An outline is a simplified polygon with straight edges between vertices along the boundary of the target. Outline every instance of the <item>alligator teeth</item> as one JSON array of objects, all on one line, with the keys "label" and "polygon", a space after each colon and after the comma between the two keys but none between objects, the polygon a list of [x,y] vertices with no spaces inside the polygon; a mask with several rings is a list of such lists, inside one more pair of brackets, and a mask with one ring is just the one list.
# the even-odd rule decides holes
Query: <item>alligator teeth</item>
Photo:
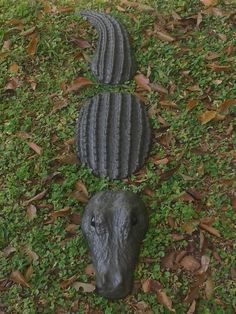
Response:
[{"label": "alligator teeth", "polygon": [[102,93],[92,98],[82,107],[77,122],[77,132],[76,136],[77,154],[81,162],[87,165],[92,169],[94,174],[101,177],[108,177],[112,179],[119,179],[127,177],[139,169],[143,165],[149,150],[151,133],[147,114],[139,99],[132,95],[127,93]]},{"label": "alligator teeth", "polygon": [[131,79],[135,72],[135,67],[134,60],[131,53],[131,49],[127,33],[124,27],[113,17],[107,14],[91,11],[84,11],[80,14],[86,17],[91,24],[95,27],[99,35],[98,43],[96,49],[96,51],[91,64],[91,70],[100,82],[107,84],[118,84]]}]

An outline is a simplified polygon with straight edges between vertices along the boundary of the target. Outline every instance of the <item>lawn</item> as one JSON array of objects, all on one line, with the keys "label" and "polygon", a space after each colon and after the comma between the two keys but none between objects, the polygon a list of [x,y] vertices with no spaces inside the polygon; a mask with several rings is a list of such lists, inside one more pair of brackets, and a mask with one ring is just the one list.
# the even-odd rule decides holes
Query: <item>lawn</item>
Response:
[{"label": "lawn", "polygon": [[[0,202],[0,313],[166,313],[233,313],[236,309],[236,250],[235,246],[236,200],[234,195],[235,173],[233,168],[235,136],[234,132],[236,93],[236,37],[235,0],[215,1],[185,0],[109,1],[26,1],[0,0]],[[90,265],[91,261],[80,227],[80,219],[88,198],[96,192],[108,189],[126,189],[139,194],[146,204],[149,212],[149,229],[142,246],[140,259],[136,269],[134,290],[132,294],[123,300],[109,301],[92,292],[95,279]],[[95,177],[88,168],[80,164],[75,157],[75,122],[80,108],[88,98],[102,91],[126,91],[134,93],[143,100],[150,117],[152,128],[152,145],[149,159],[140,171],[128,179],[112,181]],[[117,17],[125,26],[129,32],[137,64],[137,72],[133,80],[121,86],[107,86],[97,83],[88,66],[96,46],[97,34],[92,26],[78,14],[83,9],[102,10]],[[205,2],[211,2],[213,6],[207,7]]]}]

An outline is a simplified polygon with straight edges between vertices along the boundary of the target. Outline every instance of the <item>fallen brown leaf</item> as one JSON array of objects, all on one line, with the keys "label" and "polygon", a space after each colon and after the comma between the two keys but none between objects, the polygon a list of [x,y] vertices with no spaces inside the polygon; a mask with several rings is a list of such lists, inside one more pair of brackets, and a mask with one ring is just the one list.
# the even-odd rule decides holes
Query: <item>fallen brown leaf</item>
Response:
[{"label": "fallen brown leaf", "polygon": [[34,26],[26,30],[21,32],[20,35],[24,36],[28,36],[32,34],[32,32],[33,34],[36,28],[36,26]]},{"label": "fallen brown leaf", "polygon": [[200,0],[200,2],[201,2],[206,6],[213,6],[217,5],[218,1],[219,0]]},{"label": "fallen brown leaf", "polygon": [[95,289],[95,285],[90,283],[76,282],[73,283],[73,287],[76,291],[80,291],[82,288],[83,292],[85,292],[89,293],[94,291]]},{"label": "fallen brown leaf", "polygon": [[181,194],[178,198],[180,201],[185,202],[193,202],[194,200],[194,199],[189,193],[185,192]]},{"label": "fallen brown leaf", "polygon": [[30,199],[24,202],[24,203],[26,206],[33,202],[34,201],[43,199],[46,194],[48,190],[46,189],[44,190]]},{"label": "fallen brown leaf", "polygon": [[201,124],[205,124],[209,122],[215,118],[217,114],[217,112],[215,111],[207,111],[198,116],[198,118],[201,123]]},{"label": "fallen brown leaf", "polygon": [[0,51],[0,60],[3,59],[9,55],[9,52],[7,51]]},{"label": "fallen brown leaf", "polygon": [[141,2],[134,2],[126,0],[122,0],[120,4],[123,5],[125,5],[129,7],[137,9],[141,11],[147,12],[151,12],[155,10],[154,8],[148,5],[140,3]]},{"label": "fallen brown leaf", "polygon": [[199,27],[202,22],[203,19],[202,16],[201,12],[198,12],[197,16],[197,20],[196,27]]},{"label": "fallen brown leaf", "polygon": [[26,287],[31,288],[30,284],[28,283],[26,279],[21,273],[19,270],[15,270],[17,271],[14,271],[11,273],[9,278],[16,283],[22,285]]},{"label": "fallen brown leaf", "polygon": [[52,99],[53,107],[51,113],[51,114],[55,113],[60,110],[68,106],[68,102],[67,99],[63,98],[55,97]]},{"label": "fallen brown leaf", "polygon": [[31,265],[29,265],[26,270],[24,276],[27,282],[30,280],[33,274],[33,266]]},{"label": "fallen brown leaf", "polygon": [[85,274],[87,274],[89,276],[94,276],[95,274],[95,270],[92,264],[88,264],[85,268]]},{"label": "fallen brown leaf", "polygon": [[157,281],[152,279],[149,279],[145,280],[142,284],[142,289],[144,293],[154,292],[155,293],[159,290],[163,288],[161,284]]},{"label": "fallen brown leaf", "polygon": [[205,285],[205,293],[208,300],[212,298],[214,291],[214,285],[213,281],[210,277],[206,280]]},{"label": "fallen brown leaf", "polygon": [[80,213],[75,212],[71,214],[70,219],[71,223],[74,224],[79,225],[81,222],[81,217]]},{"label": "fallen brown leaf", "polygon": [[150,92],[151,90],[149,78],[147,78],[144,74],[140,73],[142,74],[137,74],[134,78],[135,81],[138,87],[140,87],[142,89]]},{"label": "fallen brown leaf", "polygon": [[176,253],[175,251],[172,251],[170,252],[163,257],[161,261],[161,266],[166,269],[173,269],[176,267],[174,266]]},{"label": "fallen brown leaf", "polygon": [[67,207],[63,208],[59,210],[51,212],[50,215],[53,220],[57,219],[59,217],[63,217],[69,214],[70,212],[70,207]]},{"label": "fallen brown leaf", "polygon": [[83,193],[87,198],[89,195],[87,189],[85,185],[82,181],[81,182],[80,180],[75,183],[75,188],[77,191]]},{"label": "fallen brown leaf", "polygon": [[176,39],[173,37],[167,33],[166,32],[156,31],[155,33],[158,38],[163,41],[168,42],[172,42]]},{"label": "fallen brown leaf", "polygon": [[201,258],[201,267],[198,272],[199,273],[201,274],[202,273],[206,272],[208,269],[210,263],[210,259],[207,255],[203,255]]},{"label": "fallen brown leaf", "polygon": [[39,35],[35,33],[31,36],[31,37],[28,47],[27,46],[27,51],[28,55],[33,56],[34,56],[36,52],[39,39]]},{"label": "fallen brown leaf", "polygon": [[201,223],[200,222],[200,226],[199,224],[200,228],[201,228],[208,232],[209,233],[217,237],[221,237],[221,236],[218,230],[215,228],[211,226]]},{"label": "fallen brown leaf", "polygon": [[3,43],[2,49],[5,50],[10,50],[11,46],[11,41],[9,40],[5,40]]},{"label": "fallen brown leaf", "polygon": [[88,202],[88,198],[84,193],[77,191],[72,191],[74,192],[70,193],[70,197],[71,197],[82,203],[86,204]]},{"label": "fallen brown leaf", "polygon": [[80,90],[91,85],[92,84],[94,84],[90,80],[84,77],[80,77],[76,78],[68,87],[67,86],[66,93],[70,93],[71,92]]},{"label": "fallen brown leaf", "polygon": [[77,277],[77,275],[73,275],[73,276],[60,282],[60,287],[61,289],[65,289],[69,287],[70,285],[74,283]]},{"label": "fallen brown leaf", "polygon": [[79,163],[79,162],[75,153],[67,153],[69,154],[64,154],[60,155],[54,159],[56,160],[60,163],[65,164],[75,164]]},{"label": "fallen brown leaf", "polygon": [[167,295],[164,291],[160,290],[158,290],[157,293],[157,298],[158,302],[166,307],[170,312],[175,313],[177,312],[172,308],[172,301]]},{"label": "fallen brown leaf", "polygon": [[229,65],[220,65],[216,63],[211,63],[213,64],[208,64],[207,67],[212,69],[213,71],[218,72],[226,72],[230,70],[231,68],[231,66]]},{"label": "fallen brown leaf", "polygon": [[162,100],[164,101],[160,101],[160,105],[164,107],[174,108],[174,109],[178,108],[177,104],[175,102],[168,100]]},{"label": "fallen brown leaf", "polygon": [[26,214],[29,221],[30,221],[37,217],[37,211],[36,207],[32,204],[31,203],[28,207],[27,205]]},{"label": "fallen brown leaf", "polygon": [[23,250],[28,257],[29,257],[30,263],[34,261],[37,261],[39,258],[39,256],[33,251],[26,246],[23,248]]},{"label": "fallen brown leaf", "polygon": [[65,227],[65,231],[68,232],[68,233],[73,235],[76,234],[77,225],[75,224],[69,224]]},{"label": "fallen brown leaf", "polygon": [[193,272],[199,269],[200,268],[200,264],[193,256],[189,255],[188,255],[184,257],[183,258],[180,262],[180,264],[185,270]]},{"label": "fallen brown leaf", "polygon": [[195,312],[196,306],[196,302],[194,299],[189,309],[188,310],[187,314],[194,314]]},{"label": "fallen brown leaf", "polygon": [[40,146],[33,142],[29,142],[27,143],[29,147],[33,150],[39,155],[43,154],[42,153],[42,148]]},{"label": "fallen brown leaf", "polygon": [[15,63],[11,64],[11,66],[9,67],[9,71],[12,73],[17,74],[17,73],[19,69],[19,65]]},{"label": "fallen brown leaf", "polygon": [[219,58],[221,55],[220,54],[215,52],[209,51],[206,55],[206,57],[205,55],[206,60],[213,60]]},{"label": "fallen brown leaf", "polygon": [[166,157],[161,159],[157,159],[159,158],[159,155],[155,156],[154,156],[150,158],[150,161],[156,165],[161,165],[159,164],[166,165],[169,161],[170,160]]},{"label": "fallen brown leaf", "polygon": [[198,86],[200,85],[194,85],[187,87],[187,90],[193,92],[200,92],[203,90]]},{"label": "fallen brown leaf", "polygon": [[8,81],[5,87],[5,90],[14,90],[20,86],[21,84],[21,83],[17,77],[11,77]]},{"label": "fallen brown leaf", "polygon": [[69,38],[71,42],[75,43],[79,47],[83,49],[88,48],[91,46],[89,42],[78,36],[70,36],[70,38]]},{"label": "fallen brown leaf", "polygon": [[9,257],[10,255],[16,251],[17,250],[13,247],[9,245],[8,247],[7,245],[7,247],[3,249],[3,254],[5,258]]},{"label": "fallen brown leaf", "polygon": [[236,105],[236,99],[228,99],[224,101],[220,104],[220,105],[218,109],[218,112],[221,114],[227,114],[228,112],[229,107],[234,106],[232,105]]},{"label": "fallen brown leaf", "polygon": [[188,101],[186,108],[188,112],[192,110],[193,108],[197,106],[198,102],[198,100],[196,99],[192,99]]},{"label": "fallen brown leaf", "polygon": [[151,89],[151,90],[159,92],[164,94],[168,94],[168,90],[159,84],[155,83],[150,83],[149,85]]}]

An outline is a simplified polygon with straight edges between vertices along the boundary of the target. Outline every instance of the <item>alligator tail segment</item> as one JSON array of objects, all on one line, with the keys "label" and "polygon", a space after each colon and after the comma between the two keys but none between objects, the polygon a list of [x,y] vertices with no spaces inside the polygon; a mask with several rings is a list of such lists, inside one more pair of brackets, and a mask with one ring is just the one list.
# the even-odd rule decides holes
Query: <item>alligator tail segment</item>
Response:
[{"label": "alligator tail segment", "polygon": [[107,14],[93,11],[82,11],[81,15],[87,18],[90,23],[95,27],[99,35],[96,51],[91,64],[91,70],[100,82],[107,84],[119,84],[131,79],[135,72],[135,63],[132,54],[127,32],[121,23],[119,22],[113,17]]},{"label": "alligator tail segment", "polygon": [[129,176],[140,168],[144,163],[147,157],[150,145],[150,128],[147,114],[144,107],[137,97],[127,93],[103,93],[97,95],[89,100],[81,109],[77,123],[77,135],[76,140],[77,150],[77,154],[81,162],[89,166],[95,175],[103,177],[108,177],[112,179],[120,179]]}]

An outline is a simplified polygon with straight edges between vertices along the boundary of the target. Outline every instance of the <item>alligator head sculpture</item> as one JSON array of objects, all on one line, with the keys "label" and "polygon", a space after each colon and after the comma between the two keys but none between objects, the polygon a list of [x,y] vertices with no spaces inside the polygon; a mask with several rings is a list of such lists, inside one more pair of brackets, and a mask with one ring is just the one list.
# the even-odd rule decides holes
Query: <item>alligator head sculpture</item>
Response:
[{"label": "alligator head sculpture", "polygon": [[88,244],[91,253],[93,265],[95,269],[96,281],[96,289],[97,293],[107,298],[114,299],[122,298],[128,295],[132,288],[134,270],[138,257],[141,243],[147,230],[148,222],[148,218],[146,210],[143,203],[136,194],[130,192],[120,191],[107,191],[99,193],[92,197],[87,206],[83,215],[81,227]]}]

